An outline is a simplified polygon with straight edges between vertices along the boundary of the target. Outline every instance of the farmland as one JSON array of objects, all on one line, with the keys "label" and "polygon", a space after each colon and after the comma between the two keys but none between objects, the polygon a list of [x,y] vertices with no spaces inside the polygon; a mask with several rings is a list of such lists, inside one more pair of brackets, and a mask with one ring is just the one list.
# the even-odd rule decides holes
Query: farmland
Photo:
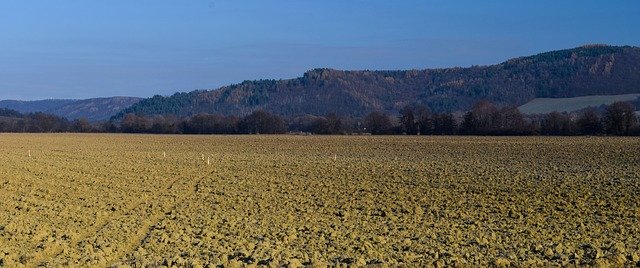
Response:
[{"label": "farmland", "polygon": [[571,112],[590,107],[598,107],[604,105],[610,105],[616,101],[623,102],[629,101],[630,102],[635,100],[640,97],[640,94],[624,94],[620,95],[602,95],[584,96],[568,98],[536,98],[521,106],[517,109],[526,114],[543,114],[550,113],[554,111],[563,112]]},{"label": "farmland", "polygon": [[640,139],[607,137],[505,137],[249,136],[186,136],[59,134],[0,134],[0,266],[150,266],[231,267],[254,266],[322,267],[327,266],[468,266],[631,265],[640,264]]}]

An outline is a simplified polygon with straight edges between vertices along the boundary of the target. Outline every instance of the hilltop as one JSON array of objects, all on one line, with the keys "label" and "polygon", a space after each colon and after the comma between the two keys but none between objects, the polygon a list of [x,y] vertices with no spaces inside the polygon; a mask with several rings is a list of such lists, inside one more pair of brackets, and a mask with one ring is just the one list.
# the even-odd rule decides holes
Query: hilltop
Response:
[{"label": "hilltop", "polygon": [[200,90],[166,96],[156,96],[143,100],[120,112],[115,118],[121,118],[126,112],[147,115],[172,114],[179,116],[189,116],[200,113],[216,113],[230,115],[245,115],[259,109],[285,116],[291,116],[308,114],[321,115],[332,113],[342,116],[362,116],[374,110],[395,113],[407,104],[422,104],[437,112],[467,111],[477,100],[488,100],[500,106],[520,106],[536,98],[566,98],[595,95],[611,95],[640,93],[640,47],[591,45],[511,59],[497,65],[436,69],[387,71],[346,71],[330,69],[314,69],[297,78],[284,80],[263,80],[247,81],[213,90]]}]

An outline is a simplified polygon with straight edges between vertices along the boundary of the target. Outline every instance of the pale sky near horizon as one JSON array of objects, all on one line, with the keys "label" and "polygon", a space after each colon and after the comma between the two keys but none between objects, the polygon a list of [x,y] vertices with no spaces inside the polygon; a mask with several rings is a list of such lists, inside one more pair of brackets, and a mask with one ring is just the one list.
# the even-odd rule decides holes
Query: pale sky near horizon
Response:
[{"label": "pale sky near horizon", "polygon": [[2,0],[0,4],[0,99],[84,98],[114,96],[130,96],[149,97],[156,94],[165,95],[198,89],[214,89],[227,84],[256,79],[283,79],[301,76],[307,70],[320,67],[353,70],[369,69],[374,70],[414,69],[495,64],[514,57],[596,43],[640,46],[640,1],[550,0],[529,1],[361,0],[330,0],[318,1],[284,0],[263,1],[257,0],[129,0],[95,1],[61,0],[53,1],[31,0]]}]

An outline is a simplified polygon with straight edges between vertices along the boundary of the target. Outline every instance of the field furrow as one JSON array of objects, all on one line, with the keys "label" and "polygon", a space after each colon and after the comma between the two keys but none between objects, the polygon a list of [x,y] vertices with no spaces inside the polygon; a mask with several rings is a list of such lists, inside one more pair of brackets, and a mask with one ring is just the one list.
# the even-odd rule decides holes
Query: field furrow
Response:
[{"label": "field furrow", "polygon": [[640,264],[640,141],[636,138],[592,137],[369,137],[347,136],[322,137],[282,136],[158,136],[150,135],[0,134],[0,266],[52,267],[71,266],[197,267],[282,266],[545,266],[590,265],[631,266]]}]

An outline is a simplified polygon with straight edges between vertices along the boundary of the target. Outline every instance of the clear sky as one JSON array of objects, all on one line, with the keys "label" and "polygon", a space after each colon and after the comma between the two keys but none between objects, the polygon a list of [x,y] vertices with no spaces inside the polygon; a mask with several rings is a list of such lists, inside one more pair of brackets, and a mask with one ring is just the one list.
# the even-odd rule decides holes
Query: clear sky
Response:
[{"label": "clear sky", "polygon": [[509,1],[403,0],[120,0],[98,1],[64,0],[1,0],[0,5],[0,99],[83,98],[113,96],[148,96],[200,89],[214,89],[222,85],[257,79],[284,79],[300,76],[307,70],[320,67],[354,70],[365,69],[412,69],[495,64],[514,57],[594,43],[640,46],[640,1],[566,0]]}]

